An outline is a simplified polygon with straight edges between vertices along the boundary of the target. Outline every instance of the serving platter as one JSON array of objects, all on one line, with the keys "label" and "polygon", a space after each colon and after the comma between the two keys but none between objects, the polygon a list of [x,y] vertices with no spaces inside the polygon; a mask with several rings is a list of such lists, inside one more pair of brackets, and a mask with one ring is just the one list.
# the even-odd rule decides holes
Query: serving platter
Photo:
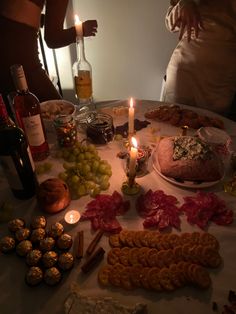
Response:
[{"label": "serving platter", "polygon": [[168,177],[161,173],[160,167],[157,156],[157,153],[158,145],[154,151],[153,150],[152,157],[152,162],[153,168],[157,173],[158,175],[170,183],[178,186],[187,188],[196,189],[201,189],[210,187],[215,185],[221,181],[224,176],[224,174],[221,179],[216,181],[206,181],[202,182],[198,181],[192,181],[180,180],[170,177]]}]

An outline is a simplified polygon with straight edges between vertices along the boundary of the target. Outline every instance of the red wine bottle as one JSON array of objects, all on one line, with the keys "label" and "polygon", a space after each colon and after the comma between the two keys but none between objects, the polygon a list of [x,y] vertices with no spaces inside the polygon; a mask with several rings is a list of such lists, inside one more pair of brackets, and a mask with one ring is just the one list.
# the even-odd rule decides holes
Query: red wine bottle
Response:
[{"label": "red wine bottle", "polygon": [[18,128],[8,115],[6,107],[0,94],[0,163],[3,169],[5,176],[7,179],[10,187],[15,197],[21,199],[29,199],[35,195],[38,184],[34,169],[35,169],[33,160],[30,152],[28,143],[24,133],[22,129]]},{"label": "red wine bottle", "polygon": [[39,101],[36,96],[29,91],[23,68],[21,65],[12,65],[11,68],[11,73],[16,87],[17,93],[13,100],[13,105],[15,112],[16,119],[19,127],[23,129],[26,135],[34,161],[38,161],[43,160],[48,157],[49,153],[49,147],[46,139],[46,135],[42,118],[41,113],[40,105]]}]

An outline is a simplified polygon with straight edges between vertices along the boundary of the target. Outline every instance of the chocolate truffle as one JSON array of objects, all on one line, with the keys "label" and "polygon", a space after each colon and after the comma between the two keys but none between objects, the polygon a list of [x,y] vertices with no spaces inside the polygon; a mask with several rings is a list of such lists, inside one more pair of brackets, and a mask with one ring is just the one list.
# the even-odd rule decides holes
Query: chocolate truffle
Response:
[{"label": "chocolate truffle", "polygon": [[50,251],[54,248],[55,244],[55,240],[51,237],[47,237],[41,240],[40,241],[39,246],[40,250],[44,251],[42,252]]},{"label": "chocolate truffle", "polygon": [[42,252],[40,250],[36,249],[29,251],[26,257],[26,261],[27,265],[31,266],[35,266],[38,265],[38,264],[42,257]]},{"label": "chocolate truffle", "polygon": [[44,266],[47,268],[49,268],[53,266],[57,263],[58,258],[58,254],[54,251],[49,251],[45,253],[44,253],[42,257],[42,261]]},{"label": "chocolate truffle", "polygon": [[65,233],[61,235],[57,240],[57,247],[62,250],[69,250],[71,248],[72,244],[73,240],[72,242],[72,237],[68,234]]},{"label": "chocolate truffle", "polygon": [[68,270],[72,268],[74,263],[74,259],[72,254],[68,252],[60,254],[58,260],[58,264],[61,269],[65,271],[66,270]]},{"label": "chocolate truffle", "polygon": [[15,242],[14,238],[9,236],[7,236],[3,237],[0,241],[0,251],[3,253],[7,253],[13,251],[15,247]]},{"label": "chocolate truffle", "polygon": [[19,256],[25,256],[29,253],[28,252],[32,250],[32,245],[31,241],[27,240],[24,240],[20,242],[16,247],[16,251]]},{"label": "chocolate truffle", "polygon": [[36,243],[41,241],[39,240],[41,240],[45,237],[46,233],[45,229],[41,228],[36,228],[38,229],[34,229],[31,234],[30,241],[31,239],[32,243]]},{"label": "chocolate truffle", "polygon": [[30,267],[30,268],[27,272],[25,278],[27,284],[31,286],[35,286],[39,284],[43,279],[43,270],[42,272],[41,268],[33,266],[34,267]]},{"label": "chocolate truffle", "polygon": [[61,279],[61,274],[59,270],[55,267],[50,267],[52,268],[47,269],[44,274],[44,279],[45,283],[51,286],[55,285],[59,283]]},{"label": "chocolate truffle", "polygon": [[27,228],[22,228],[18,230],[17,230],[15,234],[15,237],[18,242],[28,239],[30,235],[30,230]]},{"label": "chocolate truffle", "polygon": [[31,223],[30,225],[32,229],[45,228],[46,226],[46,218],[43,216],[36,216],[32,218]]},{"label": "chocolate truffle", "polygon": [[22,219],[17,218],[15,219],[14,219],[10,221],[9,221],[8,225],[8,229],[12,232],[15,232],[20,229],[25,227],[25,221]]},{"label": "chocolate truffle", "polygon": [[54,238],[57,238],[63,234],[64,230],[64,228],[62,224],[58,222],[55,223],[51,225],[48,233],[49,235],[50,236]]}]

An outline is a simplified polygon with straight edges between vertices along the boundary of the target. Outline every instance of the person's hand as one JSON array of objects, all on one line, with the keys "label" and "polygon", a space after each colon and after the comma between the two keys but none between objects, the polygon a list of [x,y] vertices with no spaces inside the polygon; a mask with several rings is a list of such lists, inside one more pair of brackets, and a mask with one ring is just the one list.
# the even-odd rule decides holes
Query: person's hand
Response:
[{"label": "person's hand", "polygon": [[192,38],[191,39],[192,34],[192,30],[194,33],[196,38],[199,38],[198,37],[200,30],[204,29],[200,13],[199,13],[197,5],[193,2],[189,1],[180,6],[179,11],[178,17],[175,22],[172,28],[173,31],[177,26],[179,29],[179,40],[181,40],[185,32],[187,32],[187,39],[189,42]]},{"label": "person's hand", "polygon": [[83,25],[83,35],[84,37],[95,36],[97,32],[97,29],[98,25],[96,20],[85,20],[87,21],[83,22],[82,27]]}]

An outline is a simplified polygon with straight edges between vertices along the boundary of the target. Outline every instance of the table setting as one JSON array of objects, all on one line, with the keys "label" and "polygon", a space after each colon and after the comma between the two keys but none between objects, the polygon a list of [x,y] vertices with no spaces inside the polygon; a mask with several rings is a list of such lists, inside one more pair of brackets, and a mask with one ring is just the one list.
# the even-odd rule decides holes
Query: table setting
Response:
[{"label": "table setting", "polygon": [[98,102],[93,110],[81,113],[68,103],[66,113],[58,103],[51,114],[46,104],[42,104],[44,108],[43,118],[51,154],[44,161],[34,162],[39,186],[36,196],[27,200],[18,200],[14,198],[2,171],[0,173],[0,268],[0,284],[2,288],[0,299],[0,313],[118,313],[183,313],[235,313],[236,287],[234,237],[236,233],[235,214],[236,197],[235,174],[236,123],[211,111],[178,104],[169,104],[164,102],[132,99]]}]

